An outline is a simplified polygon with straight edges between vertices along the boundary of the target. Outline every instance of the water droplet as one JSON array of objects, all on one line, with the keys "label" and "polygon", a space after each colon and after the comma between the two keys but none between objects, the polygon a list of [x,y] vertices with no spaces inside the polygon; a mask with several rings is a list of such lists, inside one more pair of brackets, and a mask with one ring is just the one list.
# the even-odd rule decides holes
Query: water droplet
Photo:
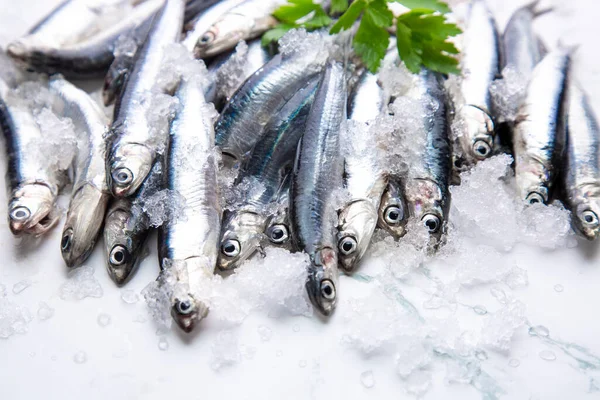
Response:
[{"label": "water droplet", "polygon": [[300,368],[305,368],[307,365],[307,361],[303,359],[301,360],[300,360],[298,364]]},{"label": "water droplet", "polygon": [[479,315],[483,315],[487,314],[487,310],[484,306],[480,305],[476,305],[478,306],[473,307],[473,311],[477,314]]},{"label": "water droplet", "polygon": [[542,325],[537,325],[539,326],[531,327],[529,328],[528,332],[531,336],[548,337],[549,335],[549,329]]},{"label": "water droplet", "polygon": [[43,321],[43,320],[47,320],[51,318],[54,314],[55,310],[48,305],[48,304],[44,302],[39,302],[39,307],[37,313],[39,319]]},{"label": "water droplet", "polygon": [[375,382],[374,375],[372,371],[373,370],[368,370],[361,373],[360,378],[361,383],[365,388],[369,388],[369,389],[375,386]]},{"label": "water droplet", "polygon": [[12,290],[14,294],[18,294],[22,292],[26,289],[32,285],[31,281],[27,280],[23,280],[14,284]]},{"label": "water droplet", "polygon": [[502,289],[498,287],[494,287],[490,289],[492,296],[496,298],[498,302],[502,304],[506,304],[507,300],[507,296],[503,289]]},{"label": "water droplet", "polygon": [[475,353],[475,357],[480,360],[483,361],[487,360],[488,358],[488,357],[487,353],[483,350],[476,350]]},{"label": "water droplet", "polygon": [[80,364],[84,364],[87,360],[87,354],[83,351],[79,351],[74,355],[73,359],[75,363]]},{"label": "water droplet", "polygon": [[564,291],[564,286],[560,284],[558,284],[554,286],[554,290],[559,293]]},{"label": "water droplet", "polygon": [[166,338],[167,337],[161,336],[158,343],[158,348],[162,351],[167,351],[169,347],[169,344]]},{"label": "water droplet", "polygon": [[514,358],[509,360],[509,366],[510,366],[514,368],[518,368],[516,367],[520,366],[520,361],[517,359]]},{"label": "water droplet", "polygon": [[292,328],[293,331],[295,332],[299,332],[300,330],[300,329],[299,325],[295,324],[294,324]]},{"label": "water droplet", "polygon": [[277,350],[276,352],[276,356],[279,357],[281,357],[283,354],[282,350]]},{"label": "water droplet", "polygon": [[110,315],[102,313],[98,315],[97,320],[98,324],[102,327],[105,327],[109,325],[111,321],[111,319]]},{"label": "water droplet", "polygon": [[267,342],[271,340],[272,336],[273,333],[271,329],[261,324],[258,328],[258,333],[262,342]]},{"label": "water droplet", "polygon": [[127,289],[122,291],[121,296],[122,299],[125,303],[130,304],[134,304],[138,302],[139,301],[139,297],[137,293],[130,289]]},{"label": "water droplet", "polygon": [[549,350],[544,350],[539,353],[540,358],[547,361],[552,361],[556,360],[556,356],[555,353]]}]

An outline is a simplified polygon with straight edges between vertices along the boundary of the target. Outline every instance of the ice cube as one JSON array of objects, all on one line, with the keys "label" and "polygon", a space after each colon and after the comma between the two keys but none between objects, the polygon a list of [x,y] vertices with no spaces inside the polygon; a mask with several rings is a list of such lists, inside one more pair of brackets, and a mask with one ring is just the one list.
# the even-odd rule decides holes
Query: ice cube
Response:
[{"label": "ice cube", "polygon": [[59,290],[59,295],[62,300],[69,301],[78,301],[88,297],[99,298],[103,296],[103,290],[100,284],[94,276],[94,269],[90,266],[83,266],[75,270],[69,272],[67,281],[62,284]]},{"label": "ice cube", "polygon": [[6,297],[0,297],[0,338],[6,339],[14,334],[25,334],[28,330],[28,326],[32,319],[31,314],[28,309],[8,300]]}]

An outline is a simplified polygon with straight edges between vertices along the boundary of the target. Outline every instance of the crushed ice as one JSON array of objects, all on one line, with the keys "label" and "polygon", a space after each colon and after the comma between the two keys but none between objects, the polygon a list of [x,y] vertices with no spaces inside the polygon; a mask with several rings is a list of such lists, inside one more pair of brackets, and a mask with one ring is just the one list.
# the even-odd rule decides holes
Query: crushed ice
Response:
[{"label": "crushed ice", "polygon": [[94,269],[90,266],[83,266],[73,271],[70,271],[68,275],[68,280],[62,284],[59,291],[59,295],[62,300],[69,301],[78,301],[88,297],[99,298],[103,296],[103,290],[100,284],[94,276]]}]

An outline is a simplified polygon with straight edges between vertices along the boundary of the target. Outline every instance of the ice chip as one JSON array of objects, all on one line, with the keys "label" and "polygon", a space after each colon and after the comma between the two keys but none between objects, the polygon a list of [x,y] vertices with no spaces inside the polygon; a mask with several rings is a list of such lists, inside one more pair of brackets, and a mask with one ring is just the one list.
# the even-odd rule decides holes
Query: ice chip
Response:
[{"label": "ice chip", "polygon": [[15,334],[25,334],[28,330],[28,326],[32,319],[32,317],[29,310],[10,301],[5,297],[0,297],[0,338],[5,339]]},{"label": "ice chip", "polygon": [[210,363],[212,369],[218,371],[225,367],[238,363],[242,358],[239,341],[238,333],[230,330],[226,330],[218,333],[216,338],[211,346],[212,355]]},{"label": "ice chip", "polygon": [[103,296],[103,290],[100,284],[94,276],[94,269],[90,266],[83,266],[75,270],[69,272],[67,281],[60,286],[59,295],[62,300],[69,301],[78,301],[88,297],[99,298]]},{"label": "ice chip", "polygon": [[512,300],[506,304],[499,310],[493,313],[489,313],[482,329],[482,343],[490,349],[504,353],[509,353],[511,341],[516,330],[525,324],[525,305],[517,300]]}]

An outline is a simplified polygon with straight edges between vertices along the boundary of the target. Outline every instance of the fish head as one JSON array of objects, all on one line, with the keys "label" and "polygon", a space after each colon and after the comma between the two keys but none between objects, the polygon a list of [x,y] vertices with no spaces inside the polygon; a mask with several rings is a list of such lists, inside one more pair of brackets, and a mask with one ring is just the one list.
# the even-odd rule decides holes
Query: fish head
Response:
[{"label": "fish head", "polygon": [[233,212],[229,212],[225,217],[222,229],[219,253],[217,261],[218,268],[222,270],[230,270],[236,268],[245,260],[254,254],[260,247],[265,221],[264,217],[254,212],[241,210]]},{"label": "fish head", "polygon": [[340,212],[338,221],[338,254],[340,265],[345,271],[353,271],[359,261],[365,253],[369,245],[370,241],[378,220],[378,212],[370,201],[364,200],[359,200],[346,205]]},{"label": "fish head", "polygon": [[202,302],[196,299],[190,293],[182,293],[184,294],[175,295],[172,300],[171,315],[174,320],[177,324],[184,332],[189,333],[194,329],[198,322],[208,315],[208,307]]},{"label": "fish head", "polygon": [[6,48],[6,52],[11,58],[19,63],[27,65],[36,55],[42,54],[46,50],[50,50],[49,46],[46,44],[35,35],[32,35],[18,39],[8,44]]},{"label": "fish head", "polygon": [[266,238],[267,244],[288,249],[290,251],[292,247],[290,225],[288,217],[288,209],[286,207],[276,211],[266,224],[266,228],[264,232],[264,237]]},{"label": "fish head", "polygon": [[107,271],[112,280],[119,286],[123,285],[129,278],[136,265],[137,257],[136,250],[141,243],[134,242],[137,238],[128,227],[130,216],[130,207],[127,199],[116,199],[106,216],[104,224],[104,239],[105,249],[107,256]]},{"label": "fish head", "polygon": [[116,151],[110,159],[109,166],[108,183],[115,197],[126,197],[135,193],[148,175],[155,159],[155,153],[147,147],[143,145],[133,143],[129,143],[118,147]]},{"label": "fish head", "polygon": [[107,204],[110,197],[108,193],[103,192],[94,186],[89,184],[85,184],[80,187],[72,196],[65,224],[63,230],[61,241],[61,250],[62,256],[67,266],[71,268],[79,266],[88,258],[92,251],[103,223]]},{"label": "fish head", "polygon": [[337,254],[333,248],[325,247],[311,255],[311,265],[309,269],[306,285],[307,292],[312,304],[319,312],[325,316],[331,315],[334,311],[337,300],[337,289],[338,263]]},{"label": "fish head", "polygon": [[222,19],[214,24],[205,32],[200,36],[194,47],[194,55],[197,59],[215,56],[227,50],[234,48],[241,40],[245,39],[252,29],[251,20],[247,17],[242,15],[230,13],[225,15]]},{"label": "fish head", "polygon": [[47,186],[43,184],[26,184],[17,189],[13,194],[9,206],[9,226],[11,231],[14,235],[27,234],[42,235],[54,226],[58,221],[59,215],[55,208],[55,203],[56,197],[51,189]]},{"label": "fish head", "polygon": [[581,203],[576,206],[572,222],[575,229],[583,235],[587,240],[596,240],[600,235],[600,199],[594,198]]},{"label": "fish head", "polygon": [[491,118],[486,112],[479,108],[474,106],[466,105],[459,110],[459,115],[462,125],[460,129],[461,133],[458,137],[458,148],[455,156],[453,160],[453,167],[460,171],[464,170],[480,161],[488,158],[493,155],[494,143],[494,124]]},{"label": "fish head", "polygon": [[426,179],[412,179],[406,186],[406,191],[407,203],[411,205],[408,210],[411,217],[420,220],[432,239],[434,239],[433,243],[436,243],[441,237],[445,229],[445,223],[447,218],[449,202],[448,199],[448,194],[443,192],[439,186],[434,182]]},{"label": "fish head", "polygon": [[406,232],[406,225],[408,221],[408,214],[406,206],[405,198],[402,187],[398,181],[391,180],[383,193],[378,211],[378,226],[386,231],[396,238],[402,237]]}]

